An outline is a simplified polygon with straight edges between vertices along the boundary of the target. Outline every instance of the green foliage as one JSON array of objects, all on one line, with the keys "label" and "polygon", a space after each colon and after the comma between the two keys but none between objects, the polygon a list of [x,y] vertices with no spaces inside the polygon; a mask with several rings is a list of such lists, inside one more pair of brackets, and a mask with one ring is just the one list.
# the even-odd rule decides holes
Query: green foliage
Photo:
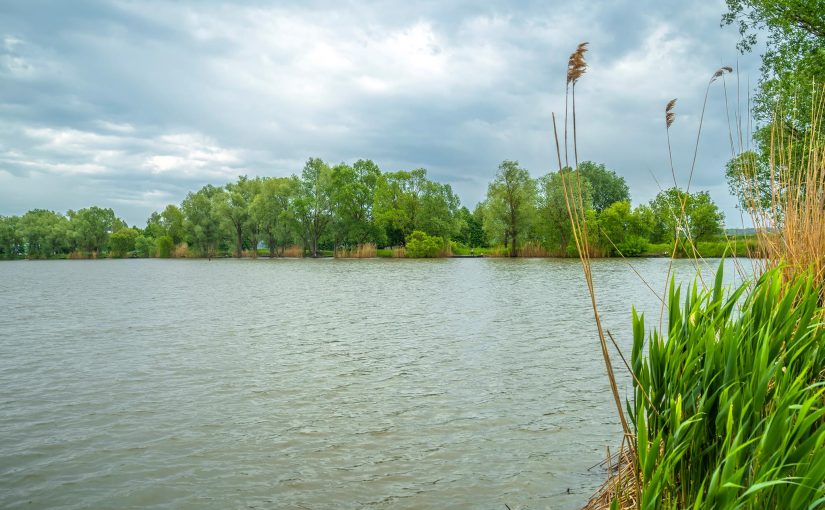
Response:
[{"label": "green foliage", "polygon": [[641,483],[639,509],[701,508],[706,509],[819,508],[825,500],[825,386],[821,372],[825,362],[825,330],[819,322],[825,311],[818,302],[819,293],[810,276],[798,277],[786,284],[781,268],[765,273],[749,293],[745,284],[724,297],[721,263],[712,289],[699,292],[695,283],[682,302],[682,291],[671,284],[669,300],[669,325],[667,333],[654,330],[646,339],[644,319],[633,313],[634,340],[631,358],[635,393],[634,402],[627,405],[636,430],[636,451]]},{"label": "green foliage", "polygon": [[613,255],[620,254],[627,256],[636,256],[646,251],[649,237],[653,229],[653,215],[651,210],[643,205],[633,210],[629,201],[614,202],[600,214],[598,218],[599,233],[602,237],[600,244]]},{"label": "green foliage", "polygon": [[[589,181],[569,169],[564,169],[558,172],[553,172],[543,177],[539,181],[540,194],[538,201],[538,213],[540,220],[540,234],[545,244],[551,251],[572,256],[568,251],[568,246],[574,244],[568,210],[568,202],[565,197],[564,184],[566,179],[572,191],[572,196],[581,196],[581,203],[572,202],[571,206],[579,209],[583,206],[585,211],[592,210],[592,191]],[[575,246],[572,249],[575,254]]]},{"label": "green foliage", "polygon": [[68,213],[74,240],[77,244],[77,248],[87,253],[101,253],[106,249],[111,233],[124,226],[122,221],[118,219],[113,210],[93,206],[77,211],[69,211]]},{"label": "green foliage", "polygon": [[195,192],[190,192],[183,201],[181,208],[184,218],[184,227],[186,234],[186,238],[189,244],[199,256],[210,256],[215,255],[221,242],[225,236],[217,205],[221,201],[222,189],[208,185]]},{"label": "green foliage", "polygon": [[630,201],[629,188],[624,178],[616,174],[615,171],[607,169],[604,164],[599,164],[589,161],[581,162],[579,167],[582,177],[590,183],[592,206],[595,211],[600,213],[613,204],[617,202],[621,202]]},{"label": "green foliage", "polygon": [[[724,216],[710,197],[709,193],[704,191],[688,194],[677,188],[673,187],[659,193],[650,203],[654,219],[651,242],[670,242],[675,239],[677,226],[681,229],[680,238],[684,239],[689,237],[696,241],[711,239],[721,234]],[[680,221],[683,201],[685,220]]]},{"label": "green foliage", "polygon": [[136,240],[140,234],[139,231],[133,228],[123,228],[112,234],[110,238],[111,252],[114,257],[123,257],[135,250]]},{"label": "green foliage", "polygon": [[27,258],[48,258],[63,253],[68,253],[73,247],[77,234],[75,229],[79,224],[71,223],[65,216],[51,211],[36,209],[26,213],[16,222],[17,235],[12,237],[18,239],[25,248]]},{"label": "green foliage", "polygon": [[159,258],[168,258],[170,257],[175,246],[173,239],[169,236],[160,236],[156,241],[156,245]]},{"label": "green foliage", "polygon": [[825,84],[825,3],[821,0],[726,0],[728,10],[722,17],[723,24],[737,24],[741,37],[739,48],[744,52],[751,51],[756,45],[758,36],[767,34],[765,51],[762,55],[762,73],[754,100],[754,111],[758,119],[769,122],[778,110],[795,122],[798,129],[810,125],[811,106],[815,87],[811,87],[812,83]]},{"label": "green foliage", "polygon": [[138,257],[145,258],[154,257],[157,253],[156,239],[140,234],[135,239],[135,252]]},{"label": "green foliage", "polygon": [[536,198],[537,192],[536,183],[530,176],[527,170],[519,167],[517,161],[504,160],[499,166],[497,174],[488,187],[486,202],[487,206],[487,212],[491,216],[487,224],[499,227],[494,235],[495,240],[503,242],[509,249],[510,257],[516,257],[521,238],[530,228],[535,216]]},{"label": "green foliage", "polygon": [[320,159],[311,157],[306,163],[303,170],[296,198],[293,203],[295,221],[301,232],[306,247],[314,258],[319,256],[319,242],[327,230],[332,220],[332,172],[329,166]]},{"label": "green foliage", "polygon": [[410,258],[428,258],[437,257],[443,246],[444,242],[441,238],[427,235],[425,232],[417,230],[407,236],[406,241],[406,256]]},{"label": "green foliage", "polygon": [[20,218],[15,216],[0,216],[0,258],[9,259],[14,259],[24,253],[24,248],[19,227]]}]

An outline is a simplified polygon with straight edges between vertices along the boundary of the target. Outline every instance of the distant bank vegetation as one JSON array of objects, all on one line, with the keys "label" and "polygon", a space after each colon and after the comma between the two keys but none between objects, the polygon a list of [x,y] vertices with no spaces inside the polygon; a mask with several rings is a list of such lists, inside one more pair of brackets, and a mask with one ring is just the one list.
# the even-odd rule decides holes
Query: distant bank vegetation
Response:
[{"label": "distant bank vegetation", "polygon": [[[562,184],[564,169],[535,179],[515,161],[502,161],[484,199],[472,212],[462,205],[450,186],[429,179],[425,170],[383,172],[370,160],[332,166],[317,158],[308,159],[301,174],[288,177],[242,177],[221,187],[209,185],[189,193],[180,205],[171,205],[151,215],[143,227],[129,226],[110,209],[93,206],[64,214],[35,208],[21,216],[0,216],[0,258],[203,257],[272,257],[329,256],[363,258],[379,256],[396,257],[439,257],[455,255],[517,256],[575,256]],[[633,207],[625,179],[603,165],[587,162],[580,164],[581,186],[594,256],[662,255],[668,252],[678,228],[695,239],[706,256],[719,256],[729,244],[722,236],[723,216],[706,191],[688,194],[676,188],[664,190],[650,202]],[[740,235],[734,245],[740,254],[745,254],[748,241]],[[676,218],[685,198],[687,222],[680,225]]]}]

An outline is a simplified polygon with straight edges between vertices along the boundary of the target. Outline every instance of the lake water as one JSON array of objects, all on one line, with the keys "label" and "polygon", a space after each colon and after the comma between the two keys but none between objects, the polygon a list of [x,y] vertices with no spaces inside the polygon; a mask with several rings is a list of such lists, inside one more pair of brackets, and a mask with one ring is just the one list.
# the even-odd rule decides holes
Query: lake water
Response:
[{"label": "lake water", "polygon": [[[439,260],[132,260],[0,262],[0,508],[290,508],[302,509],[393,508],[579,508],[606,475],[596,466],[621,440],[580,265],[574,260],[449,259]],[[631,305],[648,312],[651,324],[659,320],[659,301],[622,260],[595,260],[594,271],[604,322],[629,354]],[[668,260],[633,260],[636,269],[661,293]],[[677,275],[684,281],[694,274],[690,261],[676,261]],[[627,371],[617,366],[626,395]]]}]

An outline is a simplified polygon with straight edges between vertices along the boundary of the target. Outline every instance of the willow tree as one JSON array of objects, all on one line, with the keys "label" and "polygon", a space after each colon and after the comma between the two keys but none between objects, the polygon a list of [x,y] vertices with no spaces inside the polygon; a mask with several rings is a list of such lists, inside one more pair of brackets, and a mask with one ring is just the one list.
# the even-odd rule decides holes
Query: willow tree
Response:
[{"label": "willow tree", "polygon": [[530,176],[528,171],[519,167],[517,161],[504,160],[499,166],[497,173],[493,181],[489,184],[486,199],[489,213],[497,217],[494,219],[504,225],[504,236],[505,248],[509,243],[509,256],[517,257],[520,235],[528,231],[534,216],[537,190],[536,183]]}]

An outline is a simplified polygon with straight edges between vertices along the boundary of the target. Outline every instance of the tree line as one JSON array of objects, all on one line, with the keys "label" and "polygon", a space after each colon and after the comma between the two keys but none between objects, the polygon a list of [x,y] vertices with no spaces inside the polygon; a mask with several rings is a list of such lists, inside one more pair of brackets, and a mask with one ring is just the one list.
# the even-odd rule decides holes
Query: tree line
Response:
[{"label": "tree line", "polygon": [[299,255],[316,257],[326,253],[349,254],[365,246],[404,247],[408,256],[432,256],[471,249],[508,256],[531,255],[569,256],[572,242],[562,179],[566,178],[582,190],[582,206],[587,212],[589,231],[602,256],[643,254],[649,245],[673,241],[684,198],[687,221],[679,226],[695,240],[711,239],[721,234],[723,216],[706,191],[687,195],[676,188],[665,190],[649,203],[632,207],[626,180],[601,164],[582,162],[578,173],[568,169],[534,178],[515,161],[502,161],[483,201],[471,211],[462,204],[450,186],[429,179],[426,170],[384,172],[371,160],[359,160],[352,164],[330,165],[317,158],[309,158],[300,174],[287,177],[242,177],[223,186],[208,185],[187,194],[180,205],[171,205],[150,215],[144,227],[129,226],[110,209],[93,206],[64,214],[35,208],[21,216],[0,216],[0,258],[117,257],[224,256]]}]

